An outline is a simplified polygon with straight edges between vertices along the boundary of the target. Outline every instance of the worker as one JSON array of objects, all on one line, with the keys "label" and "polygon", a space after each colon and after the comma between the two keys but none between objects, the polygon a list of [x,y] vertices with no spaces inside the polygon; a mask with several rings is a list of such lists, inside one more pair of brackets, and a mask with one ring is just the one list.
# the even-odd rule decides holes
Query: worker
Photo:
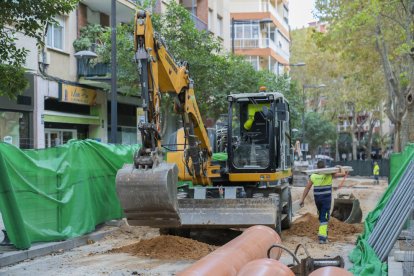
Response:
[{"label": "worker", "polygon": [[[304,201],[313,184],[314,187],[314,198],[316,206],[318,211],[319,219],[320,224],[318,234],[319,243],[324,244],[328,242],[328,223],[330,215],[331,204],[332,196],[332,178],[337,177],[345,176],[347,173],[342,171],[341,167],[339,167],[339,172],[332,174],[319,174],[315,173],[311,175],[306,187],[304,191],[300,202],[300,206],[303,207],[304,205]],[[325,168],[325,163],[322,159],[317,162],[317,168],[320,169]]]},{"label": "worker", "polygon": [[379,170],[380,170],[379,166],[377,162],[374,162],[373,172],[374,178],[375,179],[374,184],[379,184]]},{"label": "worker", "polygon": [[263,112],[263,106],[265,106],[269,108],[269,105],[267,104],[248,104],[247,110],[248,116],[248,118],[243,125],[245,130],[251,130],[253,124],[255,120],[255,116],[256,112]]}]

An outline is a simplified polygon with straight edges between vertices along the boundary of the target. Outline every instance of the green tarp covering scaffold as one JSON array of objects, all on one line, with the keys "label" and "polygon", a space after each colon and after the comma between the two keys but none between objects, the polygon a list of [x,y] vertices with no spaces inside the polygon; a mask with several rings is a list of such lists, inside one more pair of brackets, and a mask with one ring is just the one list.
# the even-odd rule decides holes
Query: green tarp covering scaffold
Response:
[{"label": "green tarp covering scaffold", "polygon": [[115,189],[115,178],[117,171],[126,163],[132,162],[133,154],[139,146],[111,145],[105,144],[90,140],[74,140],[62,146],[40,150],[21,150],[10,144],[0,143],[0,210],[6,230],[11,241],[18,249],[28,249],[33,242],[57,241],[77,236],[93,231],[96,225],[109,220],[121,218],[123,214]]},{"label": "green tarp covering scaffold", "polygon": [[349,270],[355,275],[367,276],[374,275],[387,275],[387,262],[382,263],[376,255],[373,249],[368,243],[368,239],[374,228],[377,221],[383,210],[398,184],[408,165],[411,160],[414,160],[414,144],[410,144],[402,151],[404,152],[392,154],[390,161],[390,178],[389,185],[382,197],[378,202],[376,206],[368,215],[364,223],[364,232],[358,237],[355,249],[349,254],[349,260],[353,263],[353,267]]}]

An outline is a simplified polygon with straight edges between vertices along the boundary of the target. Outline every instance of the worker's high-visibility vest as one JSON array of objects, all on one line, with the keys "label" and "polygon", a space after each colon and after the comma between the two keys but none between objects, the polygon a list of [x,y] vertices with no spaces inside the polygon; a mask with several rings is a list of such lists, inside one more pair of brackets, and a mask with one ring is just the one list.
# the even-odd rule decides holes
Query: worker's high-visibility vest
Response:
[{"label": "worker's high-visibility vest", "polygon": [[244,124],[244,128],[247,130],[250,130],[252,126],[254,121],[254,117],[256,112],[261,112],[263,108],[263,106],[265,106],[269,108],[270,105],[268,104],[249,104],[247,108],[248,110],[248,118]]},{"label": "worker's high-visibility vest", "polygon": [[311,182],[313,183],[314,189],[314,196],[331,194],[332,192],[332,175],[330,174],[312,174],[310,177]]},{"label": "worker's high-visibility vest", "polygon": [[379,175],[379,165],[374,165],[373,172],[374,175]]}]

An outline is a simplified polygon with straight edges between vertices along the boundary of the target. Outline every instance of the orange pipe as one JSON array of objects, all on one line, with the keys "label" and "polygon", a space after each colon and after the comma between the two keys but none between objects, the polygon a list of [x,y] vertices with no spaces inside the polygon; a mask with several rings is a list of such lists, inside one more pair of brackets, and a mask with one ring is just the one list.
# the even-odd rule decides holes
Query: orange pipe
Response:
[{"label": "orange pipe", "polygon": [[316,270],[309,274],[309,276],[352,276],[353,274],[342,268],[327,266],[329,267],[326,267],[320,268]]},{"label": "orange pipe", "polygon": [[[272,229],[266,226],[252,226],[246,230],[239,236],[224,245],[201,259],[185,270],[176,274],[179,276],[202,276],[200,275],[229,276],[236,275],[237,273],[243,266],[251,261],[267,257],[267,251],[272,244],[278,244],[282,242],[278,234]],[[272,259],[279,259],[281,254],[281,249],[276,248],[272,250]]]},{"label": "orange pipe", "polygon": [[283,276],[296,276],[286,265],[277,260],[271,259],[260,259],[252,261],[247,264],[238,272],[237,276],[276,276],[274,275]]}]

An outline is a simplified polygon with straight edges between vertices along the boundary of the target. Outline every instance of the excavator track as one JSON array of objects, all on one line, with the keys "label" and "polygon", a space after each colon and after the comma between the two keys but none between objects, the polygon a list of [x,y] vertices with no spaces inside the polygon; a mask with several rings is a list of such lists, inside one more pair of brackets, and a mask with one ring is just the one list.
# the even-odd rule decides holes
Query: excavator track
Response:
[{"label": "excavator track", "polygon": [[181,225],[181,222],[178,210],[177,189],[178,173],[177,165],[163,162],[156,167],[149,169],[137,169],[131,164],[126,164],[122,169],[118,171],[116,178],[116,190],[126,217],[130,225],[158,227],[177,227]]}]

